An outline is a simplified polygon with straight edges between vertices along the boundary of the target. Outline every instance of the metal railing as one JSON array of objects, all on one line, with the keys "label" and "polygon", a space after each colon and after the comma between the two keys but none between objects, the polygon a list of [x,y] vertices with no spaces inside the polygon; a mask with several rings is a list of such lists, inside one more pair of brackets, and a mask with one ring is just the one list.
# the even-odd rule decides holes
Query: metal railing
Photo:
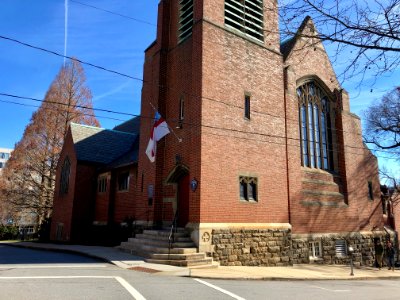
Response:
[{"label": "metal railing", "polygon": [[178,211],[176,211],[170,230],[170,232],[168,238],[168,245],[169,243],[168,250],[168,261],[170,258],[170,252],[173,244],[175,240],[175,234],[177,231],[177,225]]}]

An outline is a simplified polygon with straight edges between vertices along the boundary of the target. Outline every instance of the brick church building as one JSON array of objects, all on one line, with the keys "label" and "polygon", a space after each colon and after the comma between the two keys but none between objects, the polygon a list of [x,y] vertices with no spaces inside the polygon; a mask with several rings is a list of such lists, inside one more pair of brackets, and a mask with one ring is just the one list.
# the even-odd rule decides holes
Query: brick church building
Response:
[{"label": "brick church building", "polygon": [[[207,253],[224,265],[286,265],[316,261],[323,263],[342,263],[348,260],[347,248],[353,246],[355,262],[372,265],[374,254],[374,241],[385,235],[379,183],[377,160],[362,142],[360,118],[350,112],[349,95],[340,85],[323,46],[316,38],[302,38],[300,34],[313,35],[317,29],[310,18],[305,19],[296,36],[281,43],[278,28],[277,1],[271,0],[161,0],[159,6],[157,38],[145,51],[145,56],[140,125],[138,118],[131,121],[136,126],[106,130],[89,128],[73,124],[66,140],[59,162],[51,238],[62,241],[84,240],[93,226],[124,222],[127,216],[142,226],[167,227],[176,221],[178,227],[186,228],[199,251]],[[155,162],[150,162],[145,153],[153,123],[154,107],[174,131],[158,141]],[[101,143],[95,139],[100,131],[120,146],[110,142]],[[88,151],[82,155],[82,144],[87,137]],[[76,138],[78,130],[87,132],[80,139]],[[97,160],[95,153],[110,151]],[[65,179],[69,177],[69,188],[65,189]]]}]

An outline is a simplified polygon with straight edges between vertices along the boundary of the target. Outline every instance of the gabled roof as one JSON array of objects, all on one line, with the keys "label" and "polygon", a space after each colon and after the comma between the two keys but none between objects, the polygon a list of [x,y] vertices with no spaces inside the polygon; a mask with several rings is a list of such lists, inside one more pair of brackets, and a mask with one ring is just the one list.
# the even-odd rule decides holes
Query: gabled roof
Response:
[{"label": "gabled roof", "polygon": [[105,165],[109,164],[131,151],[135,142],[138,137],[138,134],[100,128],[90,126],[71,123],[71,133],[78,161],[83,161]]},{"label": "gabled roof", "polygon": [[139,145],[139,138],[138,138],[133,145],[133,147],[127,152],[106,166],[107,169],[111,169],[118,168],[130,165],[137,162],[138,161]]},{"label": "gabled roof", "polygon": [[285,61],[293,49],[299,36],[301,36],[301,34],[307,24],[311,19],[311,17],[310,16],[306,16],[302,23],[296,32],[296,34],[292,37],[282,42],[280,46],[280,50]]},{"label": "gabled roof", "polygon": [[140,117],[135,117],[133,118],[128,120],[121,124],[114,127],[113,130],[125,132],[130,133],[139,134],[140,130]]}]

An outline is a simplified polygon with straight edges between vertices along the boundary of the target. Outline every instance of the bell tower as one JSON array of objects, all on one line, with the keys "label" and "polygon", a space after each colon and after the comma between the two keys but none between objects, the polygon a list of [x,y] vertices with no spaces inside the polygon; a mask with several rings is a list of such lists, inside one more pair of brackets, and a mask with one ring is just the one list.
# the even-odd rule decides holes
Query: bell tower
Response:
[{"label": "bell tower", "polygon": [[[284,104],[282,56],[279,51],[278,16],[275,0],[161,0],[159,6],[157,39],[146,51],[142,97],[142,111],[138,176],[141,180],[138,191],[139,199],[136,209],[139,215],[148,211],[151,220],[156,224],[171,224],[175,217],[180,225],[190,229],[201,250],[211,251],[210,239],[201,238],[220,228],[235,228],[239,226],[251,228],[286,228],[288,224]],[[160,112],[174,131],[158,143],[156,161],[152,164],[144,154],[152,124],[153,106]],[[151,207],[148,203],[147,187],[154,185],[154,200]]]}]

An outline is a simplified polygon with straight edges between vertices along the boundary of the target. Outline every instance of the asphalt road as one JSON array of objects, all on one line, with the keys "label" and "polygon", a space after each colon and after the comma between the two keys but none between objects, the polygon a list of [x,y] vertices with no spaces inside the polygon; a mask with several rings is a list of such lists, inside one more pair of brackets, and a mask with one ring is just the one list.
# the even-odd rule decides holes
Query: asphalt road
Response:
[{"label": "asphalt road", "polygon": [[125,270],[104,262],[82,256],[63,253],[24,249],[0,245],[0,299],[14,300],[79,299],[108,299],[113,300],[124,299],[188,299],[192,300],[211,299],[293,299],[305,300],[320,299],[326,300],[337,299],[363,300],[368,299],[400,299],[400,282],[395,280],[361,281],[352,280],[342,281],[260,281],[238,280],[214,280],[164,276],[159,273],[149,273],[142,269],[132,270]]}]

